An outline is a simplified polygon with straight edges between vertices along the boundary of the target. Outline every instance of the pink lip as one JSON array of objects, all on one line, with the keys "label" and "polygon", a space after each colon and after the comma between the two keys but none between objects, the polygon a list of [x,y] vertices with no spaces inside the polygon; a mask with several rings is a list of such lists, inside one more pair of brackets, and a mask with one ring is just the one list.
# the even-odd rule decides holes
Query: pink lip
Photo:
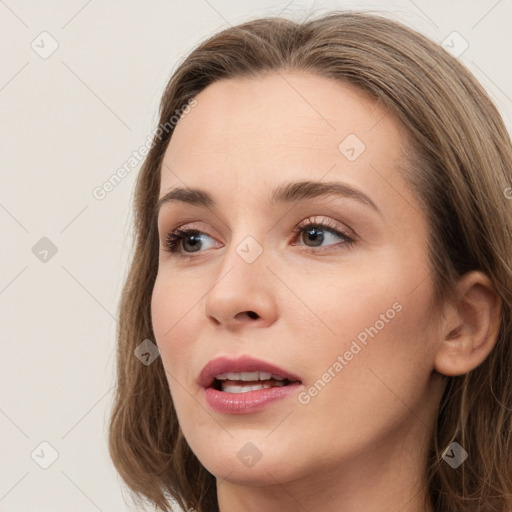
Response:
[{"label": "pink lip", "polygon": [[[202,386],[207,404],[216,411],[227,414],[245,414],[255,412],[263,409],[270,403],[288,396],[296,392],[303,384],[299,377],[273,364],[247,356],[242,356],[237,358],[219,357],[212,360],[204,367],[199,376],[198,383]],[[244,393],[229,393],[217,390],[212,385],[216,375],[230,372],[235,373],[252,371],[262,371],[281,376],[290,381],[289,385],[251,391]]]}]

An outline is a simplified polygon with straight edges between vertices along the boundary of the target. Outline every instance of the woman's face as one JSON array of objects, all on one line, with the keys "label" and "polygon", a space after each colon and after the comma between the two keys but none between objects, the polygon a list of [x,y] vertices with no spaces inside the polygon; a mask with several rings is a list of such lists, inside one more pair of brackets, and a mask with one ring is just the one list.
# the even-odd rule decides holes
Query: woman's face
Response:
[{"label": "woman's face", "polygon": [[[162,204],[158,219],[160,247],[158,273],[152,297],[153,327],[182,431],[201,463],[214,475],[230,484],[267,485],[296,481],[314,483],[313,474],[324,479],[341,475],[347,469],[366,474],[396,465],[396,475],[424,465],[424,438],[434,418],[441,384],[433,372],[437,330],[427,307],[433,291],[427,256],[427,225],[418,202],[398,174],[398,167],[405,164],[401,150],[407,140],[397,120],[359,89],[310,74],[295,72],[249,80],[223,80],[209,86],[196,97],[197,103],[177,124],[163,161],[160,198],[178,186],[189,193]],[[232,361],[244,356],[277,366],[275,376],[292,375],[288,386],[278,385],[279,379],[266,381],[267,389],[255,381],[266,374],[237,373],[269,370],[261,363],[238,368]],[[175,253],[165,250],[167,235],[179,227],[197,231],[173,242]],[[206,364],[222,356],[229,366],[214,366],[204,382],[200,378]],[[218,373],[231,373],[232,382],[215,380],[209,389],[204,389]],[[190,190],[198,189],[212,198],[206,206]],[[324,193],[328,184],[339,188]]]}]

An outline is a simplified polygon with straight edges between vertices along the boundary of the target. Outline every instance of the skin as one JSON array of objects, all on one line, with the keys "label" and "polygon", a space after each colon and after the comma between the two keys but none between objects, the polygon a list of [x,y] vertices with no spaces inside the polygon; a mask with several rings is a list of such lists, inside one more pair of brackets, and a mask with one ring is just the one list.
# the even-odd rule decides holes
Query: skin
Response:
[{"label": "skin", "polygon": [[[160,240],[159,267],[152,299],[153,328],[182,430],[197,458],[216,478],[221,512],[313,510],[355,512],[383,511],[422,512],[432,510],[426,503],[426,450],[447,375],[460,375],[481,364],[495,344],[500,303],[485,275],[475,271],[461,278],[457,304],[444,303],[441,315],[427,310],[434,289],[427,257],[427,223],[418,202],[396,170],[404,162],[401,149],[408,141],[400,123],[360,89],[304,72],[289,72],[248,80],[221,80],[196,95],[198,105],[179,121],[166,152],[162,168],[160,197],[175,185],[207,189],[217,201],[216,209],[176,202],[163,207],[157,220]],[[360,332],[372,326],[397,302],[402,306],[349,362],[305,405],[295,395],[271,404],[261,412],[244,415],[225,415],[208,408],[196,379],[204,365],[216,356],[245,354],[267,360],[302,377],[301,391],[307,391],[347,351]],[[352,198],[320,197],[270,207],[266,203],[273,189],[284,182],[303,180],[342,182],[366,193],[379,208],[380,214]],[[186,259],[162,249],[168,231],[191,223],[205,234],[200,252],[182,251]],[[310,217],[356,234],[358,240],[349,249],[338,236],[327,230],[322,247],[317,247],[305,231],[295,236],[292,229]],[[367,149],[352,162],[337,148],[348,134],[356,134]],[[250,235],[264,252],[249,264],[235,250]],[[249,468],[236,455],[249,441],[257,447],[262,457]]]}]

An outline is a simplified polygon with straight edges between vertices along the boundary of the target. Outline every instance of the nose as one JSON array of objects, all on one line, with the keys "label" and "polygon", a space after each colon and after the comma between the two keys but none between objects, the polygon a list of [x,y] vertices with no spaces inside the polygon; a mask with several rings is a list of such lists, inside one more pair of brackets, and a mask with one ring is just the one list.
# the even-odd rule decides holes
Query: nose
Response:
[{"label": "nose", "polygon": [[225,255],[214,278],[211,287],[204,300],[204,308],[207,319],[217,327],[221,325],[230,330],[235,330],[247,325],[253,325],[259,327],[267,327],[276,321],[278,315],[276,295],[276,278],[267,266],[268,260],[264,250],[257,258],[252,261],[240,250],[240,246],[248,247],[242,243],[237,246],[232,246],[226,249]]}]

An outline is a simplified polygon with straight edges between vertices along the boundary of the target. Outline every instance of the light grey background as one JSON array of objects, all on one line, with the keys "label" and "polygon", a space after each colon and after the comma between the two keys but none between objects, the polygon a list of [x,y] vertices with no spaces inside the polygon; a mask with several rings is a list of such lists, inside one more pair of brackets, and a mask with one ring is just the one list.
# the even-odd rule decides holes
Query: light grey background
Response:
[{"label": "light grey background", "polygon": [[[101,201],[92,195],[145,141],[157,124],[157,106],[164,87],[178,61],[202,39],[217,30],[254,17],[281,13],[293,19],[307,11],[321,14],[332,8],[380,9],[438,41],[452,41],[457,51],[466,40],[469,45],[460,58],[487,88],[510,129],[512,108],[512,37],[511,32],[512,0],[445,1],[410,0],[377,2],[192,0],[185,2],[154,1],[150,2],[85,0],[40,2],[0,0],[0,125],[1,159],[0,218],[1,240],[0,280],[1,342],[0,399],[0,512],[52,511],[100,512],[130,510],[123,500],[122,487],[107,453],[106,436],[114,382],[116,311],[131,249],[131,197],[139,164]],[[59,454],[47,470],[39,466],[52,461],[51,449],[41,443],[48,442]],[[56,254],[44,253],[46,236],[57,248]],[[59,47],[47,57],[52,48],[55,39]]]}]

